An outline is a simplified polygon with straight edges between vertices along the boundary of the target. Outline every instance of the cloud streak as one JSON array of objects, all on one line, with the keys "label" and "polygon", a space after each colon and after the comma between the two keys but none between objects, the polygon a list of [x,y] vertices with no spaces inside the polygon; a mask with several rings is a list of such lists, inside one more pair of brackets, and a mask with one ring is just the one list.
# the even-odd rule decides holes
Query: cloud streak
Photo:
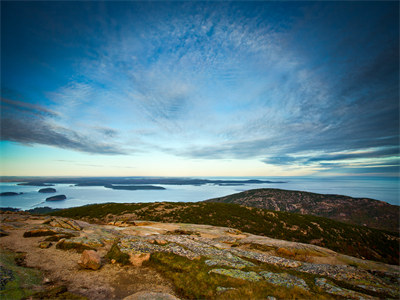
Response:
[{"label": "cloud streak", "polygon": [[[9,107],[3,107],[1,114],[1,121],[0,125],[1,131],[1,140],[16,142],[24,144],[39,144],[96,154],[127,154],[112,144],[96,141],[89,137],[72,130],[56,125],[50,117],[58,116],[58,114],[40,106],[18,101],[2,99],[2,103],[6,103]],[[115,134],[114,130],[102,128],[102,131],[109,135],[110,133]],[[17,113],[22,110],[24,113]]]}]

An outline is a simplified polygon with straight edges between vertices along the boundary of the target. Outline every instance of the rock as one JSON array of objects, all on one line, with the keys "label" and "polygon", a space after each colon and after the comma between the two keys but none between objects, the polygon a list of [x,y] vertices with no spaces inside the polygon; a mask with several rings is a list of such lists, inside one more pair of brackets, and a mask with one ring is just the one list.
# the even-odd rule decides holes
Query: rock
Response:
[{"label": "rock", "polygon": [[66,198],[66,196],[64,195],[57,195],[55,196],[54,196],[46,198],[46,201],[58,201],[65,200]]},{"label": "rock", "polygon": [[158,293],[154,292],[142,291],[126,297],[122,299],[125,300],[179,300],[179,298],[167,293]]},{"label": "rock", "polygon": [[298,287],[306,290],[310,290],[309,289],[306,283],[303,279],[296,277],[296,276],[285,273],[278,273],[266,272],[265,271],[258,273],[262,276],[263,276],[266,281],[272,284],[286,287],[291,288]]},{"label": "rock", "polygon": [[39,243],[39,248],[45,249],[49,248],[52,244],[52,243],[48,241],[44,241]]},{"label": "rock", "polygon": [[101,266],[101,259],[99,255],[96,251],[90,250],[84,250],[82,253],[80,260],[78,262],[79,265],[83,268],[95,270],[99,269]]},{"label": "rock", "polygon": [[231,248],[231,252],[236,254],[236,255],[252,259],[269,264],[275,265],[279,267],[293,268],[297,268],[301,266],[302,264],[301,262],[285,258],[259,253],[249,251],[235,248]]},{"label": "rock", "polygon": [[246,267],[251,267],[255,266],[253,263],[246,261],[237,257],[234,259],[230,258],[226,259],[216,258],[206,260],[205,263],[206,264],[209,266],[214,266],[218,265],[219,266],[226,266],[231,267],[237,269],[242,269]]},{"label": "rock", "polygon": [[70,234],[59,234],[51,236],[50,236],[45,239],[45,241],[53,242],[57,242],[62,239],[68,239],[72,237],[74,237],[74,235]]},{"label": "rock", "polygon": [[59,233],[55,231],[50,229],[44,228],[36,228],[38,229],[33,229],[25,232],[23,235],[23,237],[27,238],[28,237],[33,237],[46,236],[50,236],[58,234]]},{"label": "rock", "polygon": [[117,221],[113,222],[110,223],[114,223],[110,225],[112,225],[120,227],[124,227],[135,226],[135,222],[133,221]]},{"label": "rock", "polygon": [[14,258],[14,261],[17,266],[27,267],[26,266],[26,260],[25,262],[27,254],[26,252],[17,252]]},{"label": "rock", "polygon": [[80,227],[78,223],[73,220],[57,218],[53,218],[49,221],[46,221],[49,225],[53,227],[58,227],[73,230],[79,231],[82,230],[81,225]]},{"label": "rock", "polygon": [[278,256],[288,257],[292,258],[296,255],[293,252],[288,249],[284,248],[279,248],[278,250],[277,248],[277,252],[276,250]]},{"label": "rock", "polygon": [[149,243],[157,245],[164,245],[168,244],[168,241],[161,239],[152,239],[148,240]]},{"label": "rock", "polygon": [[143,263],[144,262],[149,260],[150,258],[150,253],[133,252],[129,252],[129,260],[133,266],[141,266]]},{"label": "rock", "polygon": [[231,277],[253,282],[258,281],[259,281],[263,278],[255,272],[252,271],[248,272],[243,271],[235,269],[213,269],[209,271],[209,273],[213,273]]},{"label": "rock", "polygon": [[226,233],[232,234],[234,235],[238,235],[242,234],[242,231],[241,231],[237,229],[232,228],[228,228],[226,231]]},{"label": "rock", "polygon": [[168,242],[164,240],[159,239],[155,239],[154,242],[159,245],[166,245]]},{"label": "rock", "polygon": [[7,236],[10,234],[2,229],[0,229],[0,237]]},{"label": "rock", "polygon": [[42,283],[48,285],[53,283],[52,280],[47,277],[44,277]]},{"label": "rock", "polygon": [[56,244],[56,248],[59,249],[65,250],[69,250],[73,249],[79,252],[83,252],[85,250],[95,250],[95,248],[98,248],[104,246],[104,245],[100,240],[96,239],[89,239],[85,237],[81,238],[63,239],[62,239]]},{"label": "rock", "polygon": [[56,191],[56,189],[52,188],[43,188],[38,191],[40,193],[55,193]]},{"label": "rock", "polygon": [[333,295],[340,296],[344,297],[348,299],[360,299],[358,300],[367,299],[376,299],[374,297],[356,292],[348,289],[341,288],[333,284],[328,282],[325,278],[316,278],[315,280],[315,284],[326,292]]}]

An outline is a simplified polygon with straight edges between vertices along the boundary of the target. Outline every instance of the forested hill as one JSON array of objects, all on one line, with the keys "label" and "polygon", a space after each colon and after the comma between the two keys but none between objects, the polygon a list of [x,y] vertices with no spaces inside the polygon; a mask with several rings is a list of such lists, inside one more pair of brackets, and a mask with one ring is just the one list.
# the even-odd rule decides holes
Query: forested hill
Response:
[{"label": "forested hill", "polygon": [[254,189],[235,194],[208,200],[205,202],[211,202],[232,203],[250,207],[254,207],[278,211],[282,211],[313,215],[324,217],[344,222],[349,223],[397,232],[399,231],[399,206],[389,204],[385,202],[366,198],[355,198],[347,196],[328,194],[320,194],[300,191],[296,191],[277,189]]}]

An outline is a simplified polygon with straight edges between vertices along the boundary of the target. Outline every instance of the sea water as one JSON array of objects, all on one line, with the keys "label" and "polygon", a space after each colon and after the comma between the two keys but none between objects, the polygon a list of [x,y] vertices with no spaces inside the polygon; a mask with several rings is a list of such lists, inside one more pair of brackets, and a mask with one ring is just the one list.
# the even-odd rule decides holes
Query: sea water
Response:
[{"label": "sea water", "polygon": [[[76,186],[69,184],[55,184],[56,193],[39,193],[38,191],[41,187],[16,185],[18,183],[0,183],[0,192],[22,192],[23,194],[15,196],[0,196],[0,206],[18,208],[23,210],[46,206],[54,208],[65,208],[97,203],[106,203],[110,202],[123,203],[154,202],[194,202],[228,195],[251,189],[262,188],[275,188],[304,191],[326,194],[336,194],[354,197],[363,197],[375,199],[387,202],[391,204],[399,205],[399,178],[348,178],[338,177],[334,178],[292,177],[285,178],[281,177],[251,177],[220,178],[214,177],[206,179],[233,180],[243,180],[254,179],[276,181],[286,181],[282,183],[249,184],[230,186],[220,186],[215,184],[195,185],[169,185],[153,184],[165,188],[165,190],[115,190],[99,186]],[[49,196],[63,194],[67,196],[66,200],[49,202],[44,200]]]}]

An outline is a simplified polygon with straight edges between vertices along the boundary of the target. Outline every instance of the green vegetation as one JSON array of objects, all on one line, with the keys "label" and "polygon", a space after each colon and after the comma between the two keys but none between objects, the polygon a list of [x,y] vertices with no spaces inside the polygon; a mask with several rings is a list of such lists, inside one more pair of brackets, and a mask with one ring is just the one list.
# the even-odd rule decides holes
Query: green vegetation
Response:
[{"label": "green vegetation", "polygon": [[85,250],[95,250],[95,249],[87,245],[82,244],[82,243],[65,240],[61,240],[56,244],[56,248],[58,249],[67,250],[75,250],[80,253],[81,253]]},{"label": "green vegetation", "polygon": [[21,260],[23,258],[23,254],[17,254],[3,250],[0,250],[0,259],[1,263],[0,270],[1,279],[0,284],[0,299],[20,299],[25,298],[30,296],[34,293],[33,289],[41,283],[42,279],[42,275],[40,271],[34,269],[23,267]]},{"label": "green vegetation", "polygon": [[376,229],[339,222],[328,218],[284,212],[275,212],[263,209],[246,207],[234,204],[206,202],[196,203],[152,203],[120,204],[114,203],[90,205],[62,210],[50,213],[54,215],[73,218],[81,218],[94,222],[105,222],[106,216],[110,214],[114,215],[133,214],[132,220],[147,220],[165,222],[202,224],[229,227],[250,233],[284,240],[314,244],[331,249],[338,252],[353,256],[394,264],[399,264],[399,245],[396,234]]},{"label": "green vegetation", "polygon": [[71,293],[67,291],[67,287],[65,286],[59,286],[51,288],[38,292],[34,293],[31,297],[32,300],[39,299],[60,300],[64,299],[67,300],[87,300],[87,298],[82,296]]},{"label": "green vegetation", "polygon": [[116,260],[114,261],[123,265],[127,265],[130,264],[129,255],[125,253],[121,252],[121,251],[118,246],[118,241],[115,241],[108,253],[107,253],[105,257],[110,263],[112,260]]},{"label": "green vegetation", "polygon": [[211,199],[205,202],[229,203],[252,207],[313,215],[329,218],[338,221],[385,230],[399,232],[400,213],[399,206],[376,200],[367,198],[355,198],[347,196],[330,194],[319,194],[310,192],[263,188],[250,190],[222,197]]},{"label": "green vegetation", "polygon": [[[313,276],[308,274],[302,274],[296,271],[296,275],[300,275],[306,278],[311,289],[311,293],[300,288],[296,288],[290,289],[270,284],[266,281],[250,282],[243,280],[208,272],[214,268],[207,266],[204,262],[204,258],[200,260],[192,260],[170,253],[154,253],[146,264],[155,268],[163,274],[167,278],[171,280],[176,288],[176,292],[182,297],[186,299],[264,299],[268,296],[273,296],[278,298],[287,299],[303,298],[311,299],[313,291],[318,292],[318,299],[330,298],[330,297],[314,287]],[[272,268],[269,264],[261,269],[259,266],[246,269],[246,271],[256,271],[265,270],[265,267]],[[224,292],[220,292],[221,288],[227,288]],[[277,269],[272,267],[275,271]]]}]

